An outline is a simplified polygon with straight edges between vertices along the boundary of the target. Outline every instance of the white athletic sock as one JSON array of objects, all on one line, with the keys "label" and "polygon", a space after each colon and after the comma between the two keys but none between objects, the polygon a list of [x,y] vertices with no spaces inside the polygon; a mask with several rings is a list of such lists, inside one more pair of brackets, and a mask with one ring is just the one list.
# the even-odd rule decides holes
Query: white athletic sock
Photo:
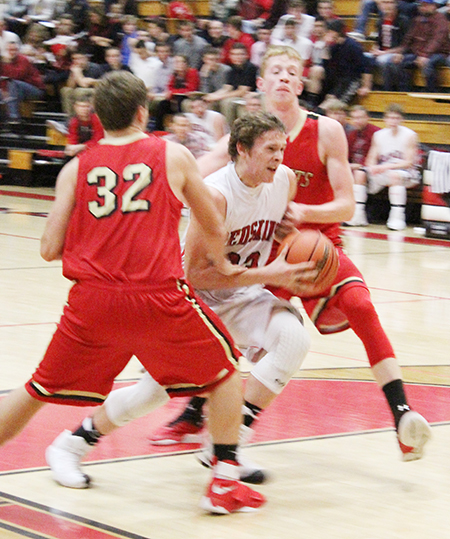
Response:
[{"label": "white athletic sock", "polygon": [[365,205],[367,200],[367,189],[366,185],[358,184],[354,184],[353,186],[355,201],[358,205],[359,204]]},{"label": "white athletic sock", "polygon": [[388,193],[389,195],[389,201],[392,206],[406,206],[407,194],[406,187],[399,185],[394,185],[389,187]]}]

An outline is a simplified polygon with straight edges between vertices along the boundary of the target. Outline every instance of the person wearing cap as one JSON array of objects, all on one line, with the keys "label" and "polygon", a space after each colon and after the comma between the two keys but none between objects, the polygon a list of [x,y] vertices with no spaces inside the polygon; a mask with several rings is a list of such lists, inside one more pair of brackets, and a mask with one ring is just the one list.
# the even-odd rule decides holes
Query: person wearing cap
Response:
[{"label": "person wearing cap", "polygon": [[391,60],[386,67],[385,74],[385,89],[391,91],[411,91],[413,87],[413,69],[420,69],[426,81],[426,91],[432,93],[438,91],[438,75],[437,68],[446,64],[446,59],[450,51],[450,43],[448,27],[448,22],[445,15],[437,11],[438,6],[434,0],[421,0],[419,6],[419,15],[413,21],[400,46],[395,50]]}]

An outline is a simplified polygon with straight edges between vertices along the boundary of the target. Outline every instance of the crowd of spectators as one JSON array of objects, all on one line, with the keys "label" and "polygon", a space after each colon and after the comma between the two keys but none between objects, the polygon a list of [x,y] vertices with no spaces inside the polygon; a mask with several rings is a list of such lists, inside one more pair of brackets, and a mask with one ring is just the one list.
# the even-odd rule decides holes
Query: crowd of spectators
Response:
[{"label": "crowd of spectators", "polygon": [[[332,0],[264,0],[247,2],[240,0],[211,0],[209,17],[194,17],[190,7],[179,0],[168,2],[171,16],[179,18],[175,32],[162,18],[139,18],[136,0],[98,2],[89,4],[87,0],[16,0],[8,3],[0,19],[0,65],[2,114],[15,123],[20,122],[20,102],[29,99],[48,99],[58,103],[67,117],[67,125],[75,113],[74,105],[79,99],[91,96],[100,77],[108,71],[122,69],[132,71],[146,83],[150,105],[150,130],[169,131],[174,114],[179,120],[193,121],[193,107],[199,109],[198,98],[200,94],[203,107],[220,115],[221,132],[226,131],[234,120],[247,107],[247,97],[259,101],[256,82],[263,55],[270,45],[289,45],[298,51],[304,60],[304,92],[302,96],[305,106],[324,112],[337,99],[345,106],[352,104],[356,96],[366,96],[373,88],[375,72],[384,89],[408,91],[413,87],[412,70],[421,70],[425,78],[427,91],[437,91],[439,87],[439,66],[449,64],[450,45],[447,7],[438,5],[435,0],[421,0],[411,3],[403,0],[363,0],[355,32],[348,32],[347,24],[335,14]],[[373,12],[378,16],[377,39],[370,51],[365,52],[360,42],[366,30],[368,15]]]}]

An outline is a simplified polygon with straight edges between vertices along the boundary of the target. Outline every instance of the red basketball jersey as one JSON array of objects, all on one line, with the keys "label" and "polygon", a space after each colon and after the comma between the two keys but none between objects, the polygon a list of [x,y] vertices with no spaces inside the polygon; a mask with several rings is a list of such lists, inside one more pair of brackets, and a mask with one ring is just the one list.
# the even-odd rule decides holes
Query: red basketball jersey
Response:
[{"label": "red basketball jersey", "polygon": [[178,230],[182,204],[174,195],[168,183],[166,172],[166,142],[156,137],[139,134],[123,138],[102,140],[99,144],[79,156],[79,168],[76,191],[76,204],[70,220],[63,252],[63,274],[69,279],[131,284],[159,285],[183,276]]},{"label": "red basketball jersey", "polygon": [[[319,205],[332,201],[334,197],[333,191],[328,178],[326,166],[320,159],[318,151],[318,124],[319,116],[313,113],[308,113],[304,126],[292,141],[289,137],[284,155],[283,163],[292,169],[297,177],[297,190],[294,201],[302,204]],[[341,245],[340,232],[340,227],[338,223],[319,224],[315,223],[302,225],[298,228],[313,228],[318,229],[329,237],[335,245]]]}]

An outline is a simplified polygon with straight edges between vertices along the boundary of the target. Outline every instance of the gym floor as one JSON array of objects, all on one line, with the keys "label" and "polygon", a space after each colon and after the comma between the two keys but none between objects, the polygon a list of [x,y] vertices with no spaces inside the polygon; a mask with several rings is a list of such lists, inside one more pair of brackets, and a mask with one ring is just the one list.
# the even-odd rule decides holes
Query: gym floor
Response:
[{"label": "gym floor", "polygon": [[[179,399],[107,437],[88,455],[85,468],[94,481],[88,490],[68,490],[54,483],[44,458],[45,448],[60,431],[75,428],[90,409],[47,405],[16,439],[0,449],[0,538],[102,539],[109,538],[161,539],[265,539],[289,538],[340,539],[449,539],[450,465],[450,371],[449,348],[450,320],[450,241],[426,239],[409,228],[403,232],[389,232],[384,226],[343,230],[346,250],[365,276],[378,312],[393,345],[402,368],[410,404],[432,423],[433,437],[421,461],[402,463],[389,411],[382,394],[373,380],[361,342],[349,331],[331,336],[320,336],[309,320],[305,321],[312,337],[312,348],[302,368],[271,407],[261,416],[253,443],[245,449],[246,455],[270,472],[270,482],[257,488],[269,498],[266,506],[258,513],[216,517],[203,514],[197,506],[210,474],[195,461],[198,444],[160,448],[149,445],[148,436],[177,413],[184,403]],[[55,329],[71,284],[61,276],[61,262],[47,263],[39,257],[39,240],[55,191],[2,186],[0,190],[0,397],[25,382],[36,367]],[[141,376],[141,364],[134,358],[117,380],[117,387],[134,382]],[[243,364],[244,379],[249,365]]]}]

